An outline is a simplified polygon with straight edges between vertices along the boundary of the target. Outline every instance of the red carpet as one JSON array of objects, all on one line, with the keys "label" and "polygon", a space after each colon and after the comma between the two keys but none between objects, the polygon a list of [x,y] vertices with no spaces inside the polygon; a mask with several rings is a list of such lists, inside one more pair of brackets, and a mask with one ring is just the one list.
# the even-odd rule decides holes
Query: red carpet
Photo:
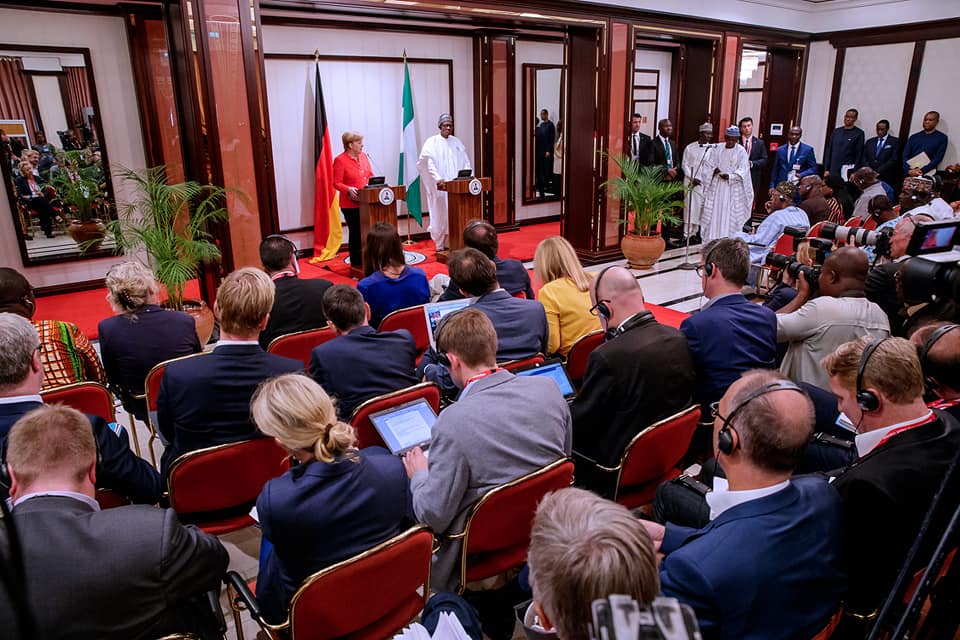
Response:
[{"label": "red carpet", "polygon": [[[72,321],[91,339],[97,338],[97,322],[114,314],[106,300],[106,288],[48,296],[38,298],[35,318]],[[501,234],[499,255],[504,258],[512,258],[524,261],[532,260],[537,244],[546,237],[559,234],[559,222],[522,226],[518,231]],[[313,266],[306,260],[301,260],[302,278],[323,278],[335,283],[355,285],[356,281],[349,276],[349,265],[344,262],[347,252],[341,252],[334,259]],[[439,273],[447,273],[446,266],[437,262],[433,242],[427,239],[405,248],[425,255],[427,260],[415,266],[424,270],[429,279]],[[193,281],[187,287],[185,295],[196,298],[200,296],[197,282]]]}]

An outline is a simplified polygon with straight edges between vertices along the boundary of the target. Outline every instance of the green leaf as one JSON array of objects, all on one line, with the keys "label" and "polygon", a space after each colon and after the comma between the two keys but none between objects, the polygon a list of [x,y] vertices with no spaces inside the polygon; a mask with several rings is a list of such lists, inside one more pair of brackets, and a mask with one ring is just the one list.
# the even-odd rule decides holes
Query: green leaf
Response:
[{"label": "green leaf", "polygon": [[658,221],[676,224],[681,220],[673,213],[677,209],[683,207],[683,197],[689,187],[681,182],[663,182],[664,169],[659,166],[640,166],[627,155],[622,154],[613,158],[622,176],[611,178],[600,186],[608,189],[611,197],[623,203],[627,215],[620,220],[620,224],[630,224],[632,213],[632,232],[642,235],[655,235]]}]

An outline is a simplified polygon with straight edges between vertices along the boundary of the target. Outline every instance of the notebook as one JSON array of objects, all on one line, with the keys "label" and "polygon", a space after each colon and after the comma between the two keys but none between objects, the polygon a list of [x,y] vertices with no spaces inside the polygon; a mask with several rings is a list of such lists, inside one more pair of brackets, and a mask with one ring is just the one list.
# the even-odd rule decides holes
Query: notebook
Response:
[{"label": "notebook", "polygon": [[396,455],[402,455],[411,449],[418,446],[425,448],[430,444],[432,427],[437,417],[429,403],[421,398],[386,410],[371,414],[370,419],[374,427],[380,435],[390,451]]},{"label": "notebook", "polygon": [[425,316],[430,345],[436,348],[434,334],[435,330],[442,318],[453,312],[464,308],[470,305],[476,298],[465,298],[456,300],[425,304],[423,308]]},{"label": "notebook", "polygon": [[558,358],[548,360],[536,365],[516,371],[514,375],[521,376],[537,376],[546,377],[552,380],[560,390],[564,397],[568,402],[573,400],[576,395],[576,391],[565,370],[560,359]]}]

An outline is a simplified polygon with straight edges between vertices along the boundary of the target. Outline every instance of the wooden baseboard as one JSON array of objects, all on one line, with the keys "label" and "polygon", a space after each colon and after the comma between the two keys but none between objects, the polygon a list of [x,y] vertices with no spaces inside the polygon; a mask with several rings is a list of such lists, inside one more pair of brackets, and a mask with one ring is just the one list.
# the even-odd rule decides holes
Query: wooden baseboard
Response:
[{"label": "wooden baseboard", "polygon": [[41,287],[34,288],[34,293],[37,298],[41,297],[92,290],[105,287],[105,278],[96,279]]}]

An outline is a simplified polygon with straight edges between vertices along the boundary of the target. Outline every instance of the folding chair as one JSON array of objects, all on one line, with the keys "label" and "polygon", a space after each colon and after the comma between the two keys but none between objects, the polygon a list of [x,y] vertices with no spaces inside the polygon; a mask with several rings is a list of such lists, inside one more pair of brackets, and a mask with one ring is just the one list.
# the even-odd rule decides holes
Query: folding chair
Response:
[{"label": "folding chair", "polygon": [[350,419],[350,423],[354,428],[357,434],[358,448],[373,446],[385,446],[384,442],[370,420],[370,415],[382,411],[422,398],[428,402],[435,413],[439,413],[441,393],[437,384],[432,382],[424,382],[400,390],[378,396],[367,400],[355,408]]},{"label": "folding chair", "polygon": [[267,352],[289,358],[302,361],[306,370],[309,370],[310,359],[313,348],[336,337],[336,333],[332,328],[324,327],[282,335],[271,341],[267,348]]}]

